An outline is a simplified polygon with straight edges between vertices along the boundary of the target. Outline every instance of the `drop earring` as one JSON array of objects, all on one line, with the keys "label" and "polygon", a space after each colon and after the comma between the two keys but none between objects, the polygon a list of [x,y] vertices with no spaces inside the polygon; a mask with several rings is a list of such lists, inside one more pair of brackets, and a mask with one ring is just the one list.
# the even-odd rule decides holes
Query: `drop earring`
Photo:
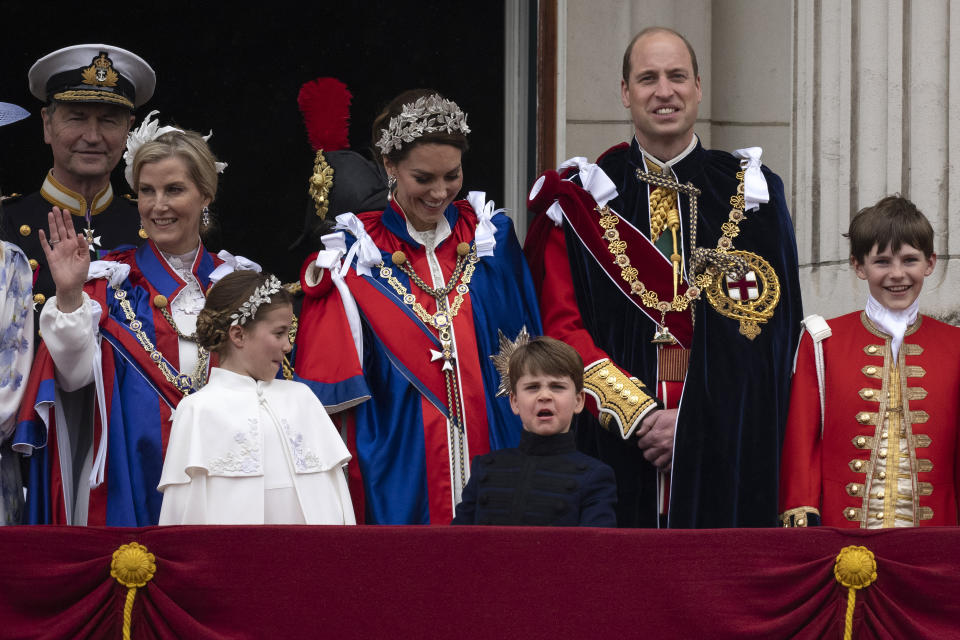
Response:
[{"label": "drop earring", "polygon": [[210,225],[210,212],[208,206],[204,206],[202,210],[202,226],[205,228]]},{"label": "drop earring", "polygon": [[390,175],[387,180],[387,186],[388,192],[387,197],[388,201],[392,201],[393,197],[393,193],[396,188],[397,181],[397,177],[394,175]]}]

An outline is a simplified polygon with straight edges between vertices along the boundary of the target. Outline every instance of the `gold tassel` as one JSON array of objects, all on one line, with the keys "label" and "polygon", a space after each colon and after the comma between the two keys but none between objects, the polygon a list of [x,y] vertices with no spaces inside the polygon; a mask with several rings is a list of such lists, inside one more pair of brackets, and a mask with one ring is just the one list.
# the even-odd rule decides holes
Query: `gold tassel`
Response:
[{"label": "gold tassel", "polygon": [[856,591],[867,587],[877,579],[877,564],[873,553],[864,546],[847,546],[841,550],[835,560],[834,573],[835,579],[843,586],[848,587],[848,594],[844,628],[844,640],[852,640],[853,633],[852,628],[856,597]]},{"label": "gold tassel", "polygon": [[132,610],[137,588],[142,587],[153,577],[156,571],[155,556],[147,551],[146,547],[135,542],[131,542],[118,548],[113,554],[112,558],[110,575],[122,585],[128,588],[123,614],[122,636],[124,640],[131,640]]}]

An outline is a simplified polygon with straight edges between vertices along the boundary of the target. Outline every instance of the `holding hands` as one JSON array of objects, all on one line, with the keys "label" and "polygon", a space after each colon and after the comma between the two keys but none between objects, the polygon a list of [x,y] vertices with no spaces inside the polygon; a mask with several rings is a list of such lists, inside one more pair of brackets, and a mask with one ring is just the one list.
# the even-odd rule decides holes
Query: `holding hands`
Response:
[{"label": "holding hands", "polygon": [[76,233],[69,210],[54,207],[48,214],[49,238],[41,228],[39,232],[40,244],[45,254],[50,271],[56,287],[57,307],[62,313],[70,313],[82,305],[82,289],[87,277],[90,264],[90,256],[86,240],[82,234]]}]

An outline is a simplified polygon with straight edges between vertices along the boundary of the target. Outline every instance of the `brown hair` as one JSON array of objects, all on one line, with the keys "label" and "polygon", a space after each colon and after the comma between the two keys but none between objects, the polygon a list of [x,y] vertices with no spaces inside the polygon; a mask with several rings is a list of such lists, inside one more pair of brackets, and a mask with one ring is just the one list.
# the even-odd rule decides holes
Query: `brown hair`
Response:
[{"label": "brown hair", "polygon": [[[211,287],[207,294],[205,306],[198,316],[196,332],[198,344],[210,351],[221,352],[228,342],[228,334],[232,321],[231,316],[249,299],[256,289],[266,282],[270,274],[246,270],[232,271]],[[278,306],[291,304],[291,295],[282,287],[278,292],[271,294],[270,302],[259,306],[253,318],[247,321],[244,326],[248,328],[254,324],[268,312]]]},{"label": "brown hair", "polygon": [[848,231],[845,235],[850,241],[850,257],[861,264],[876,245],[879,252],[889,248],[895,252],[907,244],[923,252],[924,256],[929,259],[933,254],[934,231],[928,219],[912,202],[898,193],[882,199],[872,206],[860,210],[851,220]]},{"label": "brown hair", "polygon": [[647,35],[658,33],[666,33],[671,34],[681,39],[689,52],[691,58],[694,80],[699,76],[699,70],[697,56],[690,42],[680,33],[668,27],[652,26],[644,29],[635,35],[625,50],[623,57],[622,75],[624,82],[629,83],[629,77],[631,70],[631,54],[634,46],[638,40]]},{"label": "brown hair", "polygon": [[[417,99],[434,95],[444,98],[442,94],[432,89],[413,89],[405,91],[392,99],[374,121],[372,129],[373,153],[378,160],[383,157],[376,145],[382,135],[382,130],[388,128],[391,118],[399,116],[403,109],[404,105],[414,103]],[[394,164],[405,159],[413,147],[419,144],[430,143],[451,145],[465,153],[469,147],[466,136],[462,133],[432,132],[418,137],[412,142],[404,142],[400,149],[394,149],[385,156]]]},{"label": "brown hair", "polygon": [[538,336],[514,350],[510,357],[508,365],[511,393],[515,394],[517,382],[525,374],[544,375],[571,378],[577,393],[583,389],[583,362],[579,354],[568,344],[547,336]]}]

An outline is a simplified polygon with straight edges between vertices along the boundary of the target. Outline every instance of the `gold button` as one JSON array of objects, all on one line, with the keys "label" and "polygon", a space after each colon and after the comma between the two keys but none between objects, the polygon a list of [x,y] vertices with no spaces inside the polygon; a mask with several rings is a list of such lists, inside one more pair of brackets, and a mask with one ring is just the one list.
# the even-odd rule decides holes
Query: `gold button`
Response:
[{"label": "gold button", "polygon": [[878,490],[877,494],[877,498],[882,499],[885,497],[885,493],[884,490],[880,489],[882,490]]},{"label": "gold button", "polygon": [[887,431],[883,431],[881,435],[882,438],[888,438],[888,433]]},{"label": "gold button", "polygon": [[620,393],[621,398],[625,399],[625,400],[629,398],[630,397],[630,393],[626,390],[622,390]]},{"label": "gold button", "polygon": [[876,519],[882,520],[884,516],[884,513],[881,511],[875,514]]},{"label": "gold button", "polygon": [[602,369],[598,372],[598,376],[601,378],[607,378],[610,372],[606,369]]},{"label": "gold button", "polygon": [[866,441],[865,437],[861,436],[857,438],[856,443],[858,447],[862,447],[865,445]]},{"label": "gold button", "polygon": [[623,383],[616,383],[613,388],[617,392],[621,392],[619,391],[623,390]]},{"label": "gold button", "polygon": [[850,493],[853,494],[858,494],[859,492],[859,485],[855,484],[853,484],[850,489]]},{"label": "gold button", "polygon": [[37,260],[33,259],[29,259],[28,263],[32,271],[34,271],[38,268],[39,264]]},{"label": "gold button", "polygon": [[41,293],[36,293],[33,297],[34,302],[38,304],[43,304],[46,300],[45,295]]},{"label": "gold button", "polygon": [[639,402],[639,397],[637,396],[632,396],[628,399],[628,403],[631,405],[637,405]]},{"label": "gold button", "polygon": [[866,389],[863,394],[865,398],[873,398],[875,393],[873,389]]},{"label": "gold button", "polygon": [[874,354],[877,352],[877,348],[875,345],[871,345],[867,347],[867,352],[870,354]]},{"label": "gold button", "polygon": [[881,458],[885,458],[887,455],[887,449],[883,448],[885,449],[880,449],[879,453],[878,451],[878,456]]},{"label": "gold button", "polygon": [[158,308],[165,308],[168,303],[167,298],[161,294],[159,294],[154,297],[153,302],[154,306]]},{"label": "gold button", "polygon": [[885,471],[881,471],[878,475],[879,479],[884,480],[885,480],[886,476],[886,472]]},{"label": "gold button", "polygon": [[866,373],[869,375],[875,375],[877,372],[877,368],[873,366],[870,366],[866,368]]},{"label": "gold button", "polygon": [[858,416],[858,420],[861,422],[865,422],[869,421],[870,417],[870,414],[866,412],[861,412]]},{"label": "gold button", "polygon": [[855,509],[852,508],[847,510],[847,517],[849,518],[853,518],[857,515]]},{"label": "gold button", "polygon": [[854,469],[858,471],[862,469],[863,465],[863,461],[857,459],[854,463]]},{"label": "gold button", "polygon": [[796,525],[799,526],[805,526],[806,522],[805,518],[803,517],[798,517],[796,521]]},{"label": "gold button", "polygon": [[25,224],[19,228],[19,232],[23,237],[29,236],[32,230],[30,226]]}]

